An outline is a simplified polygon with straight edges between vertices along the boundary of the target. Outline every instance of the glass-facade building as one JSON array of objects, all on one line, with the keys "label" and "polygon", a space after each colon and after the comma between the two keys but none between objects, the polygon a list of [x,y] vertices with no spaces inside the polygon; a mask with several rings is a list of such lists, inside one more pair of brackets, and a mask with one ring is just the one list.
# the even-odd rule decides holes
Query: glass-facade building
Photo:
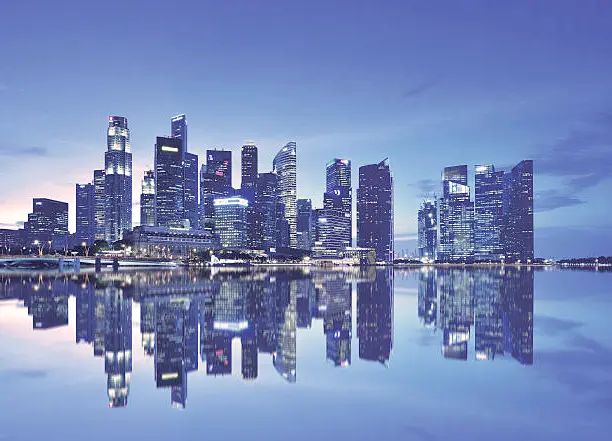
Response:
[{"label": "glass-facade building", "polygon": [[68,203],[44,198],[33,198],[33,212],[28,215],[28,219],[26,232],[29,244],[51,249],[62,249],[67,245],[68,231]]},{"label": "glass-facade building", "polygon": [[296,233],[297,241],[297,248],[303,250],[310,250],[312,247],[314,239],[314,231],[312,219],[313,219],[312,206],[312,201],[309,199],[298,199],[296,204],[297,208]]},{"label": "glass-facade building", "polygon": [[105,202],[106,198],[105,179],[105,170],[94,170],[94,177],[93,181],[94,189],[94,207],[95,229],[95,240],[105,240]]},{"label": "glass-facade building", "polygon": [[488,260],[499,261],[503,255],[502,239],[503,215],[502,209],[503,171],[496,171],[494,165],[477,165],[475,168],[475,206],[474,229],[474,251],[476,260]]},{"label": "glass-facade building", "polygon": [[198,229],[199,225],[198,190],[198,156],[192,153],[185,152],[183,174],[184,172],[183,191],[183,201],[184,213],[183,218],[189,221],[190,228],[194,229]]},{"label": "glass-facade building", "polygon": [[393,181],[388,163],[386,159],[377,164],[366,165],[359,168],[359,187],[357,193],[357,247],[376,249],[376,261],[389,263],[393,261],[394,255],[393,197]]},{"label": "glass-facade building", "polygon": [[445,167],[442,178],[443,186],[443,196],[439,201],[439,248],[438,259],[445,262],[456,261],[466,261],[473,258],[474,244],[474,206],[471,200],[467,172],[467,165]]},{"label": "glass-facade building", "polygon": [[184,227],[183,187],[183,168],[184,154],[182,141],[178,138],[157,137],[155,148],[155,226],[164,227]]},{"label": "glass-facade building", "polygon": [[435,260],[437,255],[437,236],[438,232],[437,223],[437,205],[435,201],[429,200],[425,200],[421,205],[418,212],[418,249],[419,257],[428,259]]},{"label": "glass-facade building", "polygon": [[284,207],[284,219],[288,222],[289,228],[289,248],[297,248],[297,180],[296,157],[296,142],[289,142],[278,152],[273,161],[273,170],[278,176],[279,201]]},{"label": "glass-facade building", "polygon": [[268,252],[272,249],[276,248],[277,238],[277,216],[278,194],[278,176],[274,173],[261,173],[258,178],[256,187],[255,206],[256,214],[255,218],[258,234],[258,239],[255,244],[255,248]]},{"label": "glass-facade building", "polygon": [[342,252],[351,245],[347,238],[347,234],[350,229],[350,219],[346,217],[338,210],[324,208],[315,210],[314,220],[316,220],[315,227],[315,241],[312,249],[314,257],[324,257],[337,258],[342,257]]},{"label": "glass-facade building", "polygon": [[76,233],[75,238],[77,239],[79,246],[82,242],[92,246],[95,238],[95,201],[94,184],[76,184]]},{"label": "glass-facade building", "polygon": [[241,189],[253,189],[256,187],[258,175],[258,150],[256,145],[252,144],[244,144],[241,149]]},{"label": "glass-facade building", "polygon": [[232,152],[223,150],[207,150],[206,155],[206,163],[202,165],[200,173],[200,228],[210,232],[214,231],[214,199],[231,196],[232,192]]},{"label": "glass-facade building", "polygon": [[247,199],[236,197],[230,198],[220,198],[214,199],[214,229],[219,238],[220,244],[222,248],[237,249],[244,249],[248,247],[247,232],[247,211],[249,203]]},{"label": "glass-facade building", "polygon": [[342,214],[350,220],[350,227],[347,233],[347,239],[352,245],[352,195],[351,172],[351,161],[346,159],[340,159],[336,158],[327,164],[326,169],[326,191],[324,197],[324,208],[339,210]]},{"label": "glass-facade building", "polygon": [[109,116],[109,124],[107,132],[107,150],[105,154],[105,239],[110,243],[122,239],[124,232],[132,229],[132,157],[130,143],[130,135],[127,118],[118,116]]},{"label": "glass-facade building", "polygon": [[533,260],[534,254],[533,187],[533,160],[523,160],[504,175],[503,184],[503,199],[502,203],[504,224],[502,240],[506,259],[510,261],[520,261],[524,262]]},{"label": "glass-facade building", "polygon": [[140,201],[140,226],[155,226],[155,175],[153,170],[146,170],[142,181]]}]

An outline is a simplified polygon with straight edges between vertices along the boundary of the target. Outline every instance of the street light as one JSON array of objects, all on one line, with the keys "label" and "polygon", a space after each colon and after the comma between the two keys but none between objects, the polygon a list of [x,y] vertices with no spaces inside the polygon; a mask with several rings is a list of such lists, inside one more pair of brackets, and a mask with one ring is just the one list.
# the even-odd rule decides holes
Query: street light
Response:
[{"label": "street light", "polygon": [[89,249],[86,242],[82,242],[81,245],[84,249],[85,255],[87,258],[88,256]]}]

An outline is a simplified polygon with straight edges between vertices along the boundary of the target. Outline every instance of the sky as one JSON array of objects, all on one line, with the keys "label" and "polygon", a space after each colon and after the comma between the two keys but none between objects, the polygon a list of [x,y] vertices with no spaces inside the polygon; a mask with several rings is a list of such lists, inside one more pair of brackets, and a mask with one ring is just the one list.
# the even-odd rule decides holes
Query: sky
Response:
[{"label": "sky", "polygon": [[0,31],[0,228],[11,228],[26,220],[34,197],[48,197],[70,203],[70,230],[74,230],[75,183],[91,182],[94,169],[103,167],[108,115],[128,117],[134,164],[134,224],[138,224],[140,183],[144,170],[152,167],[155,137],[169,135],[171,115],[186,113],[189,127],[189,150],[203,157],[207,148],[232,149],[235,187],[239,182],[239,151],[245,141],[256,141],[260,151],[260,172],[270,171],[274,154],[290,140],[298,143],[298,198],[312,198],[314,206],[322,206],[326,162],[335,157],[352,159],[353,187],[357,188],[358,167],[388,158],[395,181],[395,249],[415,249],[417,207],[425,196],[440,192],[441,169],[446,166],[468,163],[472,176],[474,165],[492,163],[504,169],[526,159],[534,159],[536,255],[549,257],[612,254],[612,52],[612,3],[604,0],[517,0],[510,2],[436,0],[428,1],[254,1],[108,2],[57,1],[13,1],[2,7]]}]

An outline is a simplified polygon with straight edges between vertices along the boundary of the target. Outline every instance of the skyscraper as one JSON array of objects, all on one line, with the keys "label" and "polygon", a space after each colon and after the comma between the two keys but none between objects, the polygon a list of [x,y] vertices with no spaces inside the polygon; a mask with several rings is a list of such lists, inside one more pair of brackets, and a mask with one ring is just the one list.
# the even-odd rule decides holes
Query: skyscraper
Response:
[{"label": "skyscraper", "polygon": [[451,261],[465,261],[473,258],[474,240],[474,230],[473,226],[474,212],[474,206],[470,199],[470,189],[467,183],[467,165],[448,167],[444,169],[442,178],[443,184],[443,196],[439,202],[439,248],[438,259],[446,262]]},{"label": "skyscraper", "polygon": [[181,139],[182,143],[183,151],[186,152],[188,151],[187,144],[187,123],[185,114],[180,114],[171,118],[171,137]]},{"label": "skyscraper", "polygon": [[214,199],[214,228],[219,237],[222,248],[243,249],[247,247],[247,210],[249,203],[247,199],[236,197],[230,198],[220,198]]},{"label": "skyscraper", "polygon": [[122,239],[124,231],[132,229],[132,157],[130,143],[130,134],[126,117],[109,116],[109,126],[107,132],[107,151],[105,155],[105,239],[111,243]]},{"label": "skyscraper", "polygon": [[185,152],[184,164],[183,201],[184,213],[183,218],[189,221],[190,228],[194,229],[198,229],[199,225],[198,200],[198,156],[191,153]]},{"label": "skyscraper", "polygon": [[95,198],[94,206],[95,228],[95,240],[105,240],[105,201],[106,197],[105,182],[105,170],[94,170],[94,200]]},{"label": "skyscraper", "polygon": [[257,183],[258,171],[258,150],[255,144],[246,144],[242,146],[241,153],[241,189],[254,189]]},{"label": "skyscraper", "polygon": [[357,247],[374,248],[376,252],[376,260],[389,263],[393,262],[394,254],[393,201],[393,181],[388,163],[386,159],[377,164],[366,165],[359,168],[359,187],[357,193]]},{"label": "skyscraper", "polygon": [[256,244],[256,248],[261,249],[267,252],[276,247],[277,229],[276,231],[277,215],[278,193],[278,176],[274,173],[263,173],[258,176],[255,200],[257,230],[259,239]]},{"label": "skyscraper", "polygon": [[76,184],[76,238],[79,244],[84,241],[87,245],[93,245],[95,234],[95,205],[94,184]]},{"label": "skyscraper", "polygon": [[418,241],[419,257],[431,259],[435,260],[437,252],[437,205],[435,201],[427,200],[422,202],[422,204],[418,212]]},{"label": "skyscraper", "polygon": [[475,205],[474,228],[474,245],[475,257],[480,260],[500,260],[503,253],[501,238],[503,219],[502,201],[503,171],[496,171],[494,165],[480,165],[475,167]]},{"label": "skyscraper", "polygon": [[326,171],[326,192],[324,196],[324,208],[340,210],[343,216],[347,217],[350,221],[349,223],[350,227],[347,233],[348,235],[349,247],[352,243],[352,195],[351,172],[351,164],[350,160],[336,158],[327,164]]},{"label": "skyscraper", "polygon": [[297,195],[296,153],[296,142],[289,142],[278,152],[273,161],[273,168],[278,176],[279,198],[279,202],[284,205],[285,218],[288,222],[289,226],[289,245],[292,249],[297,247],[296,223],[297,219],[297,209],[296,205]]},{"label": "skyscraper", "polygon": [[297,208],[296,230],[297,244],[297,248],[303,250],[310,250],[312,247],[312,242],[314,242],[312,220],[313,217],[312,212],[312,203],[310,199],[298,199],[296,204]]},{"label": "skyscraper", "polygon": [[317,257],[342,257],[342,253],[350,244],[347,237],[350,229],[350,219],[346,217],[338,210],[324,208],[315,210],[315,239],[313,248],[313,254]]},{"label": "skyscraper", "polygon": [[509,172],[504,175],[503,186],[503,245],[506,258],[511,261],[519,260],[523,262],[533,260],[534,256],[533,199],[533,160],[523,160]]},{"label": "skyscraper", "polygon": [[183,168],[184,154],[182,141],[178,138],[173,138],[157,137],[157,141],[155,147],[155,225],[162,227],[179,227],[183,226],[184,213],[183,198]]},{"label": "skyscraper", "polygon": [[68,203],[42,198],[33,198],[33,209],[32,213],[28,214],[28,220],[26,232],[29,244],[36,244],[42,247],[49,246],[49,249],[61,249],[66,245],[66,241],[68,234]]},{"label": "skyscraper", "polygon": [[207,150],[206,157],[206,164],[202,166],[200,176],[200,204],[201,208],[200,223],[200,228],[212,232],[214,228],[214,209],[213,200],[216,198],[227,197],[231,196],[232,190],[232,168],[231,151],[217,150]]},{"label": "skyscraper", "polygon": [[142,181],[142,187],[140,201],[140,226],[155,226],[155,185],[154,170],[146,170],[144,173],[144,177]]}]

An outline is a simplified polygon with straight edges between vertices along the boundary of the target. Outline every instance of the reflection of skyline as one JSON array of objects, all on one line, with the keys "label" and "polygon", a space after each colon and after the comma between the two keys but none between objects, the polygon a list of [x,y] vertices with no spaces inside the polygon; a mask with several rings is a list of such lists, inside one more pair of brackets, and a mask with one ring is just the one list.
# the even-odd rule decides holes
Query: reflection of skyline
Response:
[{"label": "reflection of skyline", "polygon": [[[109,407],[125,407],[128,401],[132,368],[132,304],[139,303],[140,345],[145,357],[152,361],[155,386],[169,391],[172,407],[185,408],[187,403],[188,377],[201,366],[206,376],[237,374],[245,381],[258,379],[262,359],[281,378],[291,384],[297,381],[297,332],[299,328],[321,330],[325,336],[324,356],[332,366],[350,366],[353,331],[353,290],[356,289],[357,327],[360,359],[388,363],[392,346],[392,271],[375,269],[338,271],[287,268],[273,271],[248,271],[232,269],[217,271],[156,271],[33,276],[29,275],[0,275],[0,298],[21,298],[33,319],[33,329],[43,329],[68,325],[68,298],[75,295],[75,343],[90,345],[94,356],[104,361]],[[232,359],[240,364],[239,372],[232,372]]]},{"label": "reflection of skyline", "polygon": [[[496,356],[507,354],[514,358],[522,364],[531,365],[533,361],[533,307],[534,275],[530,268],[507,267],[499,269],[438,268],[419,271],[419,303],[418,314],[425,325],[436,324],[443,334],[442,353],[445,358],[467,360],[472,326],[474,334],[474,356],[476,360],[493,360]],[[437,317],[435,303],[440,305]]]}]

